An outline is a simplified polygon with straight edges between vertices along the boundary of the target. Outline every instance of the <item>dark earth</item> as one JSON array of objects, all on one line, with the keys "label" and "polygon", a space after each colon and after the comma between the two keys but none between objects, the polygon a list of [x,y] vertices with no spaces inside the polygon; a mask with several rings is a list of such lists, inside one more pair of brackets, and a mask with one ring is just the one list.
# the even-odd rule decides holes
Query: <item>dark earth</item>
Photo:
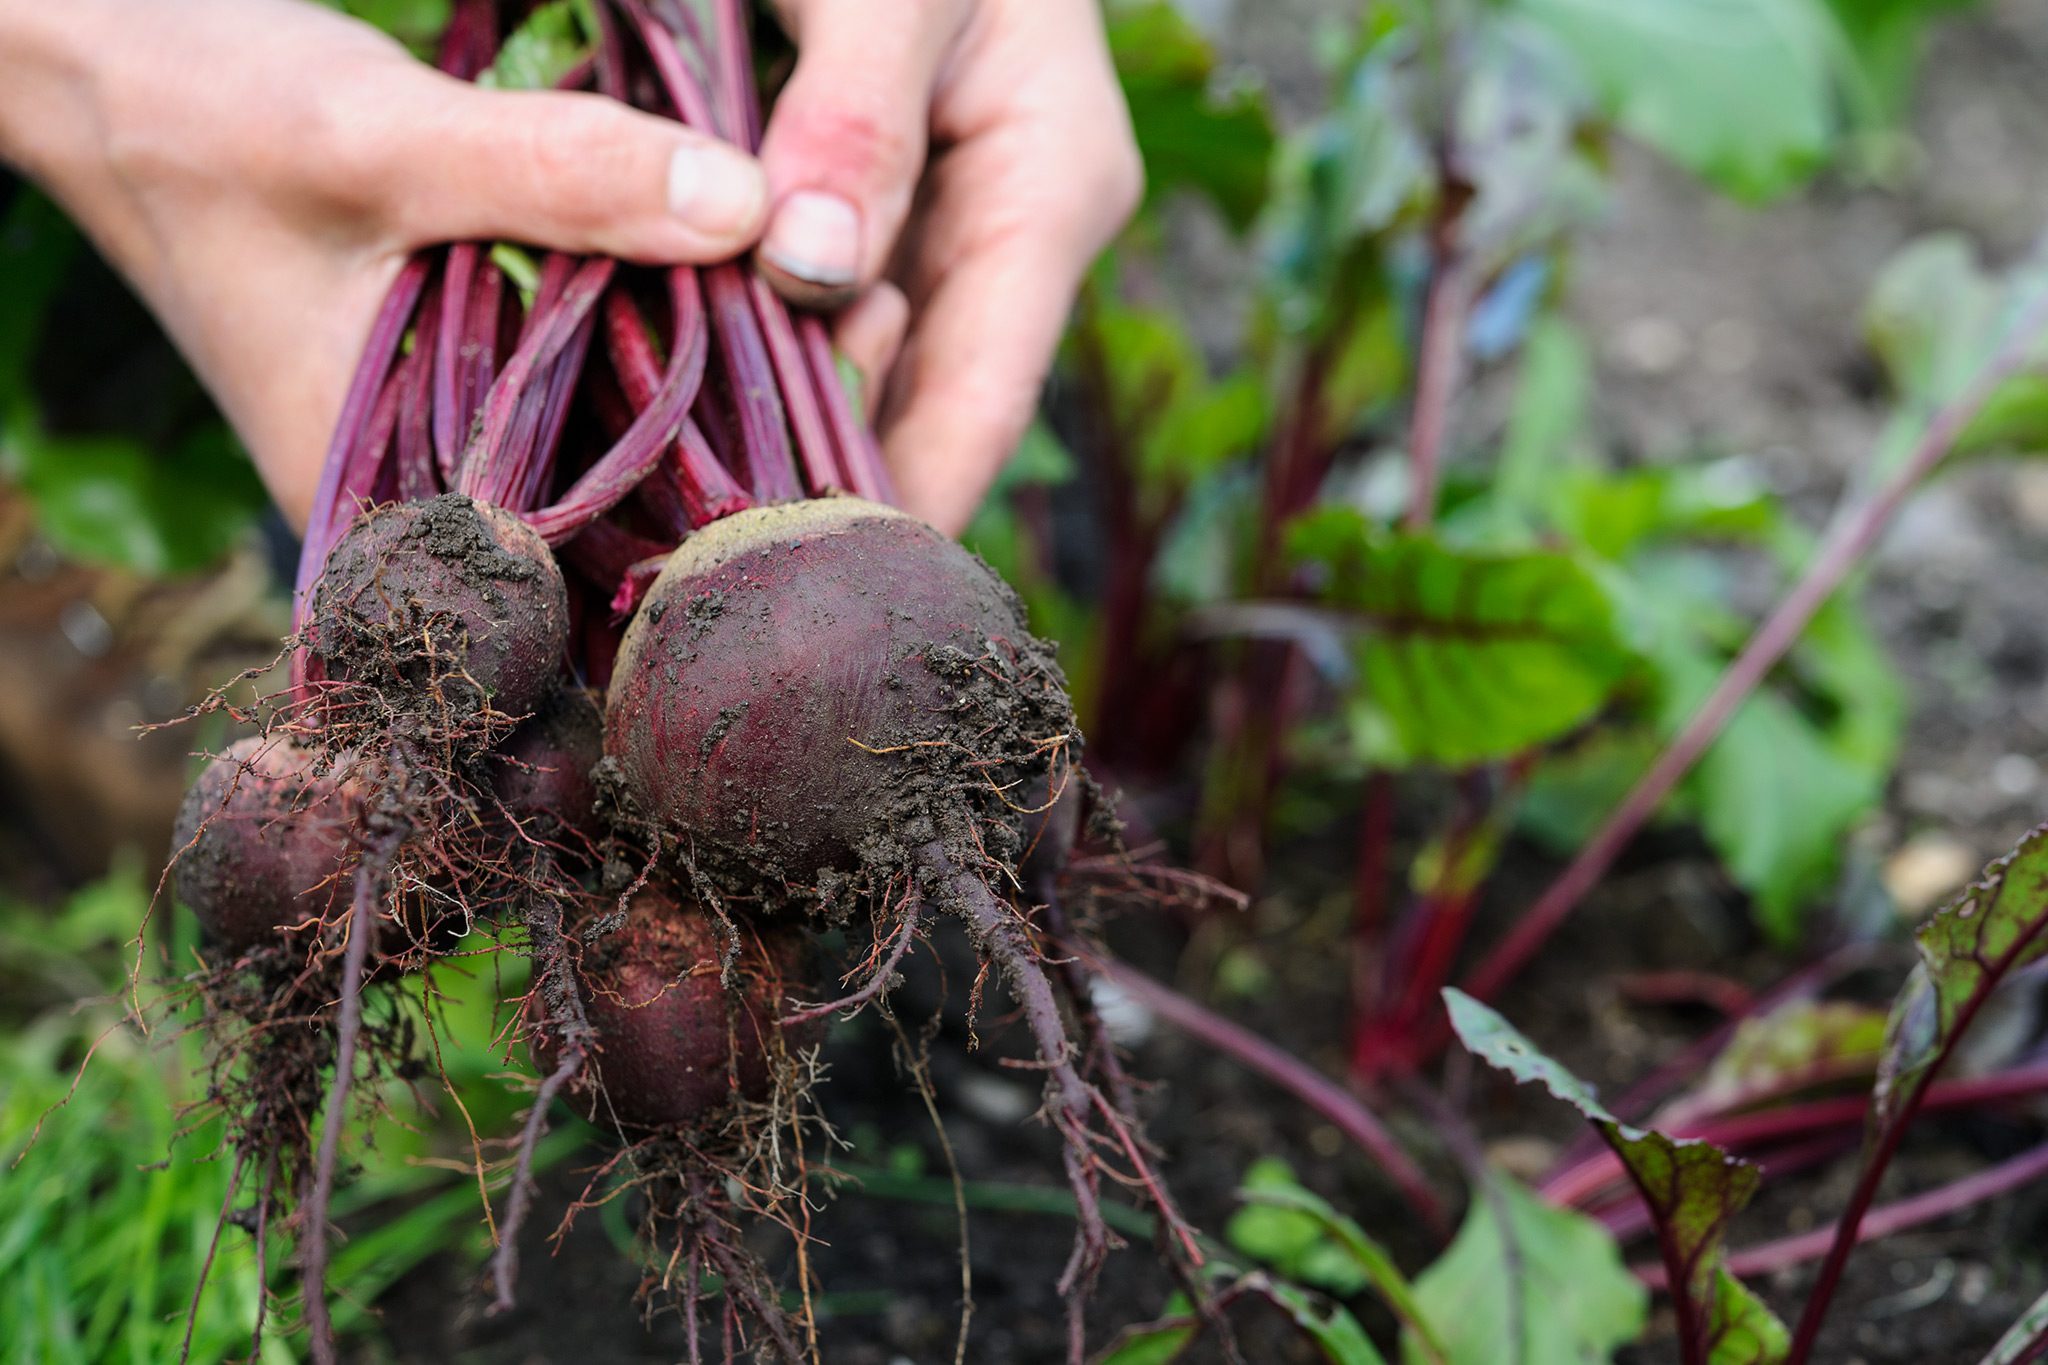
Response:
[{"label": "dark earth", "polygon": [[[2023,252],[2048,220],[2048,126],[2039,95],[2048,64],[2048,5],[2000,0],[1936,36],[1913,122],[1918,147],[1886,186],[1828,180],[1797,202],[1757,212],[1717,201],[1644,154],[1624,152],[1612,219],[1582,244],[1571,282],[1571,309],[1601,350],[1600,431],[1614,451],[1645,460],[1704,451],[1744,457],[1817,521],[1871,445],[1886,412],[1855,322],[1871,278],[1896,247],[1931,229],[1963,230],[1996,262]],[[1907,751],[1882,814],[1858,835],[1837,914],[1891,913],[1880,885],[1917,913],[2038,820],[2047,789],[2048,469],[1987,463],[1948,476],[1917,498],[1883,546],[1867,599],[1913,701]],[[131,727],[172,713],[239,651],[260,657],[283,629],[260,562],[248,556],[204,582],[161,587],[65,568],[37,543],[19,502],[0,503],[0,876],[27,894],[49,894],[102,868],[111,846],[163,847],[182,785],[184,740],[160,735],[138,747]],[[1616,982],[1633,972],[1709,968],[1756,987],[1783,969],[1749,939],[1739,897],[1692,839],[1662,833],[1643,838],[1502,1007],[1539,1043],[1612,1093],[1712,1026],[1709,1012],[1634,1001]],[[813,1264],[824,1285],[826,1360],[862,1365],[951,1360],[960,1298],[959,1237],[942,1155],[913,1090],[891,1065],[891,1032],[871,1015],[833,1036],[824,1101],[859,1164],[918,1171],[921,1201],[848,1191],[818,1211]],[[1109,927],[1115,946],[1335,1075],[1343,1066],[1345,853],[1339,837],[1285,852],[1273,892],[1242,917],[1127,915]],[[2048,1190],[2036,1188],[1862,1249],[1852,1264],[1819,1358],[1831,1365],[1969,1365],[2048,1283]],[[1246,1166],[1274,1154],[1419,1268],[1431,1248],[1363,1158],[1300,1106],[1202,1048],[1156,1026],[1135,1051],[1133,1070],[1156,1081],[1151,1126],[1184,1209],[1199,1226],[1220,1231]],[[386,1344],[363,1359],[469,1365],[674,1361],[682,1354],[673,1322],[645,1331],[626,1304],[638,1277],[594,1217],[582,1220],[555,1257],[527,1256],[519,1310],[487,1320],[474,1266],[436,1264],[385,1296]],[[1059,1189],[1056,1138],[1027,1119],[1037,1103],[1037,1076],[998,1065],[1030,1044],[991,998],[972,1054],[956,1002],[931,1047],[931,1070],[948,1141],[970,1181]],[[1061,1216],[977,1210],[972,1219],[973,1362],[1057,1360],[1062,1306],[1053,1289],[1072,1231]],[[1888,1180],[1887,1198],[1950,1182],[2040,1140],[2041,1112],[1924,1121]],[[1267,76],[1291,116],[1313,109],[1319,82],[1302,36],[1330,0],[1257,0],[1223,15],[1227,51]],[[1473,1075],[1474,1117],[1497,1158],[1519,1169],[1540,1165],[1576,1132],[1557,1107]],[[1772,1185],[1734,1229],[1738,1247],[1817,1227],[1839,1207],[1851,1172],[1844,1163]],[[1160,1310],[1172,1286],[1145,1246],[1113,1255],[1095,1303],[1093,1340]],[[1513,855],[1486,905],[1496,926],[1538,890],[1554,866],[1526,849]],[[939,969],[921,955],[896,1010],[913,1036],[939,996]],[[1247,1314],[1243,1341],[1254,1361],[1313,1359],[1271,1321]],[[1228,285],[1231,255],[1193,231],[1189,278]],[[1759,1282],[1781,1313],[1796,1313],[1808,1272],[1795,1269]],[[957,929],[940,933],[953,1001],[974,969]],[[1401,1132],[1453,1189],[1441,1141],[1409,1120]],[[581,1184],[573,1164],[552,1174],[543,1227]],[[1856,984],[1877,999],[1903,974],[1903,954]],[[1471,446],[1488,439],[1482,401],[1453,436]],[[1671,1361],[1670,1338],[1654,1335],[1630,1360]],[[2026,1039],[2031,1022],[2021,1010],[2006,1032]],[[1219,975],[1257,990],[1218,992]]]}]

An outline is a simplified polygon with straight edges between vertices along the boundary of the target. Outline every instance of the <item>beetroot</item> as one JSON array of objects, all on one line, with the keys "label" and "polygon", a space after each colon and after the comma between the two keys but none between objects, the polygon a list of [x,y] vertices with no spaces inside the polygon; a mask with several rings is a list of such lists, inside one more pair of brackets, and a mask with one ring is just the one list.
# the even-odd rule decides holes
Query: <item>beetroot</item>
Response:
[{"label": "beetroot", "polygon": [[680,838],[697,860],[774,895],[815,885],[821,872],[887,874],[911,866],[920,847],[939,838],[964,862],[972,852],[1013,863],[1079,742],[1072,713],[1049,649],[1029,635],[1015,594],[979,559],[916,519],[849,497],[743,511],[695,533],[669,558],[620,649],[607,704],[607,747],[642,815]]},{"label": "beetroot", "polygon": [[[772,1087],[775,1058],[786,1048],[801,1048],[819,1041],[821,1025],[776,1028],[795,998],[814,991],[807,943],[802,933],[782,926],[743,932],[730,970],[723,963],[730,947],[725,930],[714,916],[663,887],[649,886],[634,894],[622,923],[606,929],[585,945],[580,977],[588,1022],[594,1034],[593,1055],[567,1096],[576,1109],[597,1124],[639,1130],[686,1127],[719,1117],[736,1099],[764,1100]],[[560,1052],[544,1033],[535,1039],[537,1059],[544,1071],[554,1069]]]},{"label": "beetroot", "polygon": [[387,694],[411,692],[417,702],[472,707],[486,701],[499,712],[517,716],[533,711],[554,689],[568,638],[567,588],[543,539],[513,513],[453,493],[422,502],[383,505],[358,518],[331,550],[311,600],[307,646],[334,679],[371,684]]},{"label": "beetroot", "polygon": [[351,792],[317,770],[315,753],[288,740],[251,737],[238,742],[208,764],[183,799],[173,845],[176,897],[191,909],[211,940],[233,951],[253,946],[291,928],[332,918],[349,904],[354,857],[350,839],[357,816]]},{"label": "beetroot", "polygon": [[543,838],[560,831],[573,831],[590,840],[601,834],[593,770],[603,758],[603,716],[592,693],[579,688],[563,688],[543,703],[539,711],[512,733],[490,758],[492,790],[506,811]]}]

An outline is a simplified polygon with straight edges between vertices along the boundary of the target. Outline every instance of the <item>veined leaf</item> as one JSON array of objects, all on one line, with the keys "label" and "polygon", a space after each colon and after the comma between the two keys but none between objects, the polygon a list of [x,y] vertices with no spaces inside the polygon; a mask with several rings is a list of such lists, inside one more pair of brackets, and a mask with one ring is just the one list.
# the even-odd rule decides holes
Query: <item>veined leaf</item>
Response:
[{"label": "veined leaf", "polygon": [[1834,36],[1830,19],[1814,0],[1516,0],[1513,9],[1541,27],[1576,58],[1606,112],[1620,127],[1729,194],[1748,200],[1764,200],[1797,186],[1822,165],[1836,138]]},{"label": "veined leaf", "polygon": [[1263,387],[1248,371],[1213,380],[1185,325],[1168,312],[1104,300],[1094,311],[1091,342],[1106,368],[1114,420],[1136,445],[1136,468],[1154,496],[1172,495],[1254,448],[1262,438],[1269,415]]},{"label": "veined leaf", "polygon": [[1750,1289],[1724,1268],[1717,1271],[1715,1303],[1709,1333],[1708,1365],[1777,1365],[1789,1354],[1790,1336],[1784,1324]]},{"label": "veined leaf", "polygon": [[1996,988],[2015,973],[2048,956],[2048,825],[2031,832],[2014,851],[1990,866],[1983,877],[1925,923],[1915,937],[1921,961],[1893,1006],[1870,1115],[1874,1137],[1908,1121],[1975,1015]]},{"label": "veined leaf", "polygon": [[2048,1293],[2044,1295],[2029,1308],[1985,1358],[1981,1365],[2028,1365],[2048,1355]]},{"label": "veined leaf", "polygon": [[1318,597],[1336,618],[1357,633],[1355,682],[1350,707],[1357,746],[1380,763],[1425,762],[1461,767],[1502,758],[1564,734],[1596,712],[1633,663],[1618,636],[1610,599],[1593,575],[1568,555],[1549,552],[1462,552],[1425,537],[1385,535],[1352,508],[1328,507],[1307,515],[1290,530],[1291,555],[1324,571]]},{"label": "veined leaf", "polygon": [[[1437,1327],[1449,1365],[1597,1365],[1640,1336],[1647,1320],[1648,1292],[1626,1269],[1614,1239],[1599,1223],[1575,1212],[1551,1206],[1505,1174],[1489,1172],[1449,1250],[1416,1279],[1416,1298],[1422,1313]],[[1405,1365],[1423,1365],[1432,1358],[1413,1332],[1403,1335]]]},{"label": "veined leaf", "polygon": [[1762,1103],[1790,1098],[1813,1087],[1846,1081],[1866,1082],[1874,1074],[1885,1035],[1885,1014],[1880,1010],[1851,1001],[1790,1000],[1769,1013],[1744,1020],[1698,1084],[1658,1113],[1657,1122],[1674,1127],[1702,1114],[1735,1112]]},{"label": "veined leaf", "polygon": [[1207,196],[1236,230],[1246,230],[1265,202],[1275,145],[1274,128],[1262,91],[1244,82],[1217,89],[1214,51],[1169,0],[1111,4],[1107,27],[1110,44],[1146,168],[1148,198],[1176,188],[1190,188]]},{"label": "veined leaf", "polygon": [[[1496,1012],[1461,991],[1445,991],[1452,1024],[1465,1046],[1482,1060],[1522,1082],[1537,1083],[1581,1112],[1621,1161],[1653,1219],[1679,1314],[1680,1339],[1687,1361],[1708,1360],[1723,1342],[1732,1353],[1753,1342],[1759,1350],[1784,1332],[1763,1306],[1726,1275],[1722,1243],[1728,1222],[1752,1199],[1760,1181],[1760,1169],[1704,1141],[1678,1139],[1621,1123],[1598,1100],[1591,1088],[1540,1050]],[[1729,1354],[1727,1361],[1752,1360],[1768,1365],[1782,1356]]]}]

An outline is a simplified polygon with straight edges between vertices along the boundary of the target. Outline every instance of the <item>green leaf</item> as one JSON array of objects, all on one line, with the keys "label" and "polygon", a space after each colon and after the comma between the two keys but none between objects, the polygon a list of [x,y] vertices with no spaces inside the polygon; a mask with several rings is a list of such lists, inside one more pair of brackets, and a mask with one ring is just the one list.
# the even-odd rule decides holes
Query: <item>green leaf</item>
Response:
[{"label": "green leaf", "polygon": [[36,508],[40,528],[58,550],[71,557],[157,576],[206,568],[228,550],[268,505],[268,498],[249,461],[223,425],[204,426],[168,452],[151,452],[132,439],[115,436],[50,437],[32,420],[0,432],[0,469],[18,482]]},{"label": "green leaf", "polygon": [[1981,1365],[2023,1365],[2040,1359],[2048,1350],[2048,1293],[2044,1295],[2029,1308],[1985,1358]]},{"label": "green leaf", "polygon": [[477,76],[477,85],[507,90],[550,90],[593,52],[597,29],[589,13],[587,0],[552,0],[535,8],[506,39],[491,66]]},{"label": "green leaf", "polygon": [[1320,1197],[1298,1183],[1285,1161],[1268,1157],[1253,1164],[1238,1195],[1248,1205],[1233,1217],[1227,1236],[1239,1250],[1273,1265],[1291,1278],[1347,1296],[1370,1284],[1417,1340],[1427,1359],[1435,1363],[1447,1360],[1447,1352],[1415,1296],[1414,1289],[1385,1248],[1353,1220],[1339,1213]]},{"label": "green leaf", "polygon": [[1728,1222],[1752,1199],[1760,1181],[1760,1169],[1707,1142],[1677,1139],[1621,1123],[1599,1101],[1590,1087],[1540,1050],[1495,1011],[1454,988],[1444,993],[1454,1029],[1465,1046],[1482,1060],[1522,1082],[1537,1083],[1581,1112],[1621,1161],[1655,1222],[1673,1293],[1683,1295],[1681,1323],[1694,1322],[1703,1342],[1759,1335],[1754,1315],[1768,1312],[1746,1295],[1725,1291],[1722,1243]]},{"label": "green leaf", "polygon": [[1516,0],[1512,10],[1541,28],[1575,58],[1603,109],[1621,128],[1731,195],[1751,201],[1774,197],[1802,183],[1825,162],[1836,137],[1835,93],[1836,39],[1829,16],[1810,0]]},{"label": "green leaf", "polygon": [[1536,323],[1523,349],[1519,375],[1488,502],[1496,534],[1505,540],[1528,539],[1543,518],[1555,480],[1569,467],[1583,434],[1593,383],[1591,363],[1582,340],[1569,323],[1547,315]]},{"label": "green leaf", "polygon": [[1182,1321],[1191,1311],[1191,1306],[1185,1295],[1177,1294],[1170,1300],[1164,1317],[1158,1322],[1129,1325],[1122,1329],[1109,1349],[1096,1360],[1096,1365],[1168,1365],[1180,1357],[1195,1337],[1195,1328]]},{"label": "green leaf", "polygon": [[1723,1267],[1717,1273],[1715,1302],[1709,1332],[1709,1365],[1777,1365],[1786,1359],[1790,1348],[1790,1335],[1780,1318],[1745,1285]]},{"label": "green leaf", "polygon": [[418,53],[425,54],[446,27],[451,13],[451,0],[322,0],[327,3],[395,37]]},{"label": "green leaf", "polygon": [[1144,3],[1111,5],[1107,26],[1110,45],[1132,119],[1135,136],[1146,167],[1148,200],[1175,189],[1190,188],[1208,197],[1237,231],[1247,229],[1265,202],[1275,144],[1274,128],[1262,91],[1243,82],[1217,88],[1213,49],[1168,0],[1148,0]]},{"label": "green leaf", "polygon": [[[1416,1298],[1426,1319],[1438,1326],[1449,1365],[1592,1365],[1612,1359],[1614,1351],[1640,1337],[1647,1319],[1648,1292],[1627,1270],[1614,1239],[1600,1224],[1580,1214],[1548,1205],[1510,1177],[1489,1171],[1450,1249],[1416,1280]],[[1423,1365],[1429,1358],[1421,1342],[1411,1332],[1402,1338],[1405,1365]]]},{"label": "green leaf", "polygon": [[[1876,806],[1895,759],[1904,710],[1896,675],[1848,597],[1825,607],[1784,666],[1742,704],[1682,788],[1718,856],[1755,901],[1760,925],[1782,944],[1797,940],[1805,908],[1834,882],[1846,832]],[[1750,627],[1723,607],[1707,566],[1691,556],[1637,556],[1610,581],[1625,604],[1657,679],[1656,726],[1668,738],[1680,732],[1709,694]]]},{"label": "green leaf", "polygon": [[1936,21],[1974,5],[1979,0],[1830,0],[1830,7],[1847,43],[1851,66],[1849,88],[1851,112],[1866,131],[1883,131],[1905,123],[1908,101],[1926,37]]},{"label": "green leaf", "polygon": [[1906,1120],[1984,1002],[2005,979],[2048,956],[2048,825],[2033,830],[2011,853],[1988,867],[1985,876],[1925,922],[1915,938],[1920,962],[1893,1005],[1872,1108],[1872,1133],[1881,1133]]},{"label": "green leaf", "polygon": [[1089,346],[1105,367],[1113,421],[1136,445],[1135,467],[1153,499],[1172,497],[1255,448],[1263,437],[1270,414],[1262,384],[1249,370],[1214,380],[1182,321],[1164,310],[1104,301],[1091,311]]},{"label": "green leaf", "polygon": [[1790,1000],[1764,1015],[1744,1019],[1700,1081],[1658,1114],[1658,1122],[1671,1127],[1698,1115],[1735,1113],[1768,1101],[1789,1099],[1816,1087],[1845,1081],[1868,1082],[1874,1075],[1885,1035],[1885,1012],[1872,1007],[1847,1001]]},{"label": "green leaf", "polygon": [[1632,664],[1617,634],[1610,598],[1594,577],[1568,555],[1542,551],[1510,553],[1455,550],[1426,537],[1385,535],[1353,509],[1329,506],[1300,519],[1289,531],[1291,557],[1322,569],[1318,596],[1357,637],[1357,677],[1348,702],[1357,747],[1378,763],[1424,762],[1459,767],[1500,759],[1564,734],[1597,711]]},{"label": "green leaf", "polygon": [[1307,1293],[1291,1285],[1273,1284],[1267,1288],[1266,1297],[1287,1312],[1297,1328],[1315,1344],[1330,1365],[1386,1365],[1385,1359],[1353,1315],[1341,1305],[1332,1305],[1327,1312],[1321,1311]]},{"label": "green leaf", "polygon": [[[1939,233],[1918,240],[1900,251],[1881,271],[1865,309],[1865,331],[1906,411],[1900,430],[1917,434],[1919,419],[1963,393],[2007,337],[2018,314],[2048,285],[2048,259],[2033,256],[2000,275],[1984,269],[1974,244],[1959,233]],[[1991,453],[2037,453],[2048,451],[2048,382],[2038,374],[2021,374],[1999,386],[1953,444],[1950,458]],[[2048,359],[2047,346],[2036,359]]]}]

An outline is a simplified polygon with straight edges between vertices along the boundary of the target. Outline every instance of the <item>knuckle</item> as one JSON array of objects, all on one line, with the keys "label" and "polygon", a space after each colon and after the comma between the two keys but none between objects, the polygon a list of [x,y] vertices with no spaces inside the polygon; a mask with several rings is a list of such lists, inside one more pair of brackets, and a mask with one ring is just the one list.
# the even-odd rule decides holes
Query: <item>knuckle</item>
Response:
[{"label": "knuckle", "polygon": [[877,99],[855,103],[841,102],[813,113],[807,121],[808,139],[825,152],[829,164],[870,182],[892,183],[912,178],[923,161],[924,139],[916,124],[888,115]]},{"label": "knuckle", "polygon": [[523,131],[518,149],[524,162],[524,175],[536,205],[544,205],[551,216],[586,223],[616,210],[619,197],[630,194],[638,141],[617,115],[621,112],[590,100],[548,98],[543,106],[536,97],[535,107],[523,111]]}]

